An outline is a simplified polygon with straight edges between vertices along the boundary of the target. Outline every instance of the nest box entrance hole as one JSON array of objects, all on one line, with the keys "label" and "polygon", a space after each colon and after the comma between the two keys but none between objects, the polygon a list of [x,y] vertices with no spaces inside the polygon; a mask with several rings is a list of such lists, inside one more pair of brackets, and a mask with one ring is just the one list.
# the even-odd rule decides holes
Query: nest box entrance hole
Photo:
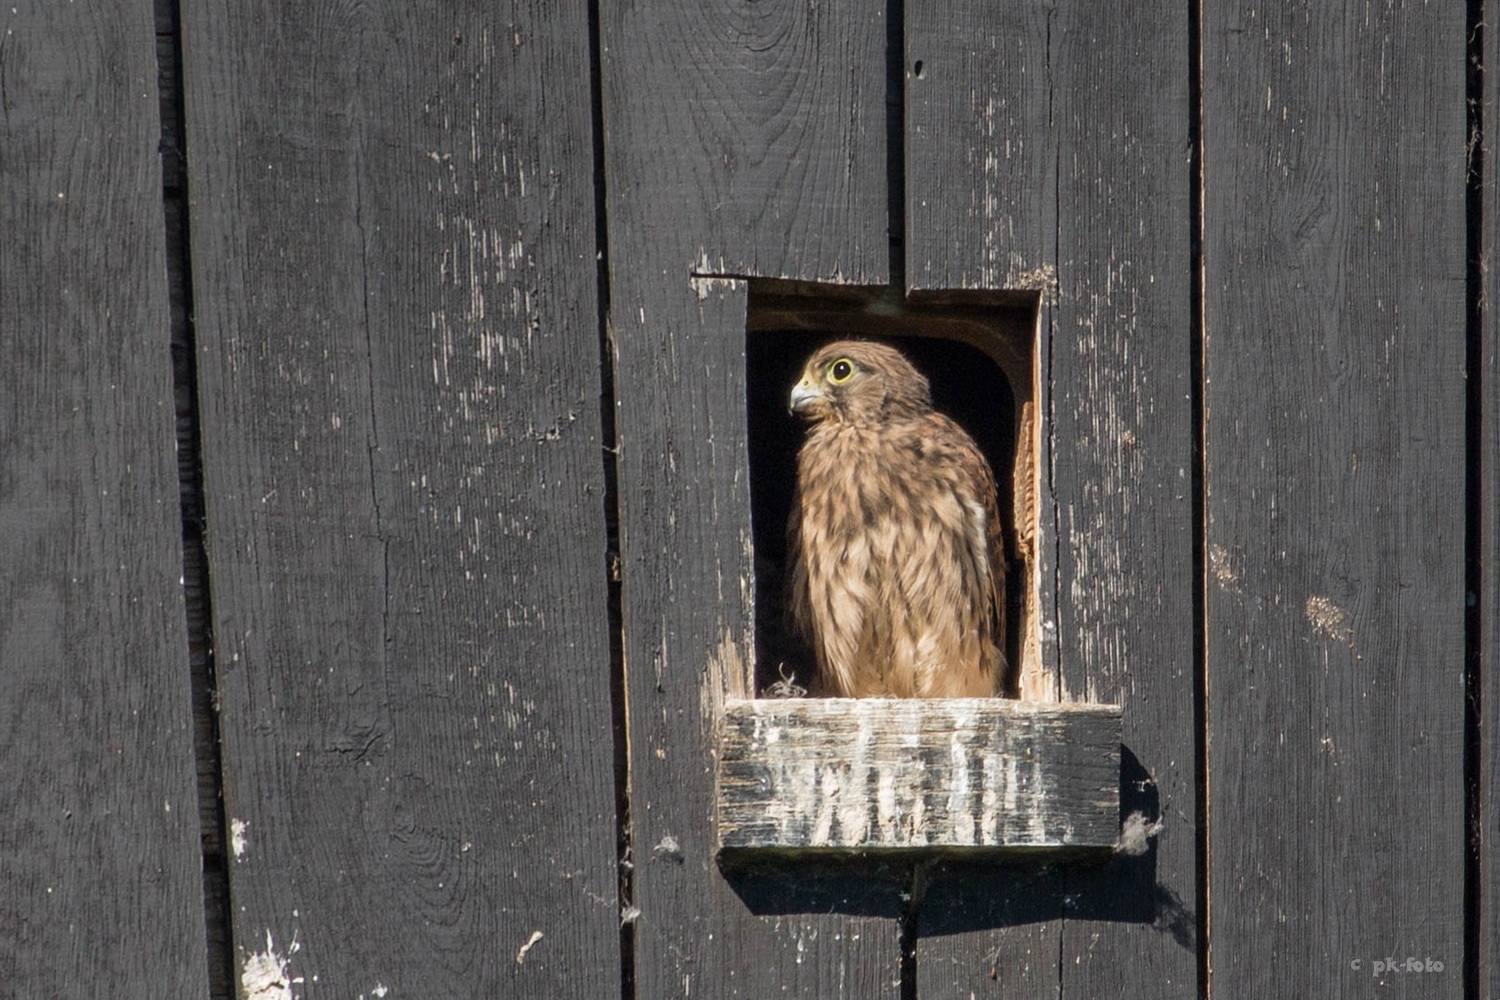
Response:
[{"label": "nest box entrance hole", "polygon": [[794,695],[806,689],[813,667],[809,652],[786,624],[783,590],[787,556],[785,531],[794,495],[797,456],[806,428],[787,409],[788,395],[809,356],[826,342],[849,338],[882,341],[900,349],[929,380],[935,407],[963,425],[983,451],[995,475],[1007,553],[1007,660],[1019,666],[1021,696],[1039,699],[1048,686],[1041,682],[1036,545],[1040,441],[1036,401],[1039,394],[1037,362],[1038,294],[1022,292],[976,292],[903,300],[893,289],[756,279],[749,282],[746,339],[747,409],[755,580],[755,657],[753,689],[757,697]]}]

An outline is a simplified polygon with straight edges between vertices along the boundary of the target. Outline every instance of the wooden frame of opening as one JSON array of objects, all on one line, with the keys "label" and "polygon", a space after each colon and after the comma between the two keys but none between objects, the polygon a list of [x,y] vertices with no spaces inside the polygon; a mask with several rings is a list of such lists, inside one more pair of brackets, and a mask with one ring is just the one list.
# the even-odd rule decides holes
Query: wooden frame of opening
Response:
[{"label": "wooden frame of opening", "polygon": [[1008,381],[1013,401],[1014,450],[1010,470],[997,469],[1014,589],[1022,595],[1010,626],[1017,635],[1008,655],[1019,656],[1021,700],[754,698],[755,666],[721,654],[714,659],[726,695],[719,712],[717,818],[721,857],[787,853],[940,852],[1109,848],[1118,836],[1120,710],[1117,706],[1061,704],[1041,661],[1037,543],[1042,431],[1037,404],[1040,394],[1036,356],[1039,292],[929,293],[904,299],[890,289],[755,279],[749,283],[746,334],[803,330],[826,336],[938,337],[965,343],[988,355]]}]

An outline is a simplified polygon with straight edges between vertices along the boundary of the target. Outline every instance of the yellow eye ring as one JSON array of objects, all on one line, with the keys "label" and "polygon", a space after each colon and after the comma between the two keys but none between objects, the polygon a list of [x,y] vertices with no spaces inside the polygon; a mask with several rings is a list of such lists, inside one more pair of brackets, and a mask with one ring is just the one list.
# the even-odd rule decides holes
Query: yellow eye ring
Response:
[{"label": "yellow eye ring", "polygon": [[830,365],[828,371],[828,382],[833,385],[838,385],[848,382],[852,377],[855,371],[855,366],[849,358],[840,358]]}]

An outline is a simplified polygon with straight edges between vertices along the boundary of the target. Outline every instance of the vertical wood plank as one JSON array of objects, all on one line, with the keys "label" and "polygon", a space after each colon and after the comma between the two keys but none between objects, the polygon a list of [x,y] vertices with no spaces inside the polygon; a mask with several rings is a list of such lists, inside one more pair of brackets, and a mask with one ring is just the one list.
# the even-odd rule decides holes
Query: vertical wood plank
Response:
[{"label": "vertical wood plank", "polygon": [[234,835],[233,902],[241,987],[290,976],[298,996],[612,996],[621,989],[614,796],[587,21],[581,5],[458,3],[436,10],[383,2],[332,6],[266,2],[187,5],[188,142],[207,496],[228,814]]},{"label": "vertical wood plank", "polygon": [[1125,707],[1121,783],[1122,817],[1138,812],[1140,824],[1161,825],[1141,856],[1118,856],[1102,870],[1066,872],[1060,974],[1062,993],[1075,996],[1196,997],[1198,984],[1198,711],[1195,705],[1195,609],[1192,392],[1193,320],[1189,86],[1193,69],[1188,6],[1174,0],[1156,0],[1105,13],[1092,3],[1070,3],[1056,9],[1053,31],[1054,126],[1058,131],[1058,283],[1051,370],[1053,486],[1056,504],[1059,674],[1064,699],[1119,702]]},{"label": "vertical wood plank", "polygon": [[1477,941],[1475,996],[1493,996],[1500,992],[1500,940],[1495,936],[1500,920],[1500,790],[1500,632],[1500,490],[1500,298],[1496,294],[1496,277],[1500,272],[1495,249],[1500,243],[1500,201],[1494,183],[1500,172],[1496,126],[1500,123],[1500,26],[1495,25],[1496,0],[1484,0],[1479,6],[1483,67],[1481,174],[1481,288],[1477,367],[1469,376],[1478,379],[1478,427],[1470,423],[1471,446],[1477,449],[1478,482],[1469,482],[1471,504],[1477,502],[1477,548],[1470,553],[1477,559],[1478,591],[1471,598],[1476,604],[1474,624],[1478,626],[1477,663],[1480,703],[1478,792],[1480,807],[1479,846],[1478,884],[1474,887],[1479,905],[1471,940]]},{"label": "vertical wood plank", "polygon": [[[1465,10],[1462,4],[1339,5],[1243,2],[1205,5],[1204,54],[1206,484],[1211,966],[1214,996],[1335,995],[1382,985],[1397,996],[1458,997],[1463,991],[1463,818]],[[1442,961],[1443,975],[1378,971],[1375,959]]]},{"label": "vertical wood plank", "polygon": [[695,272],[863,283],[883,283],[887,273],[883,7],[849,4],[693,2],[604,5],[601,16],[611,285],[611,325],[616,356],[635,896],[637,991],[641,997],[895,997],[900,973],[896,921],[868,915],[881,907],[865,877],[821,883],[817,874],[761,873],[730,883],[714,862],[712,740],[720,677],[746,671],[753,648],[753,581],[746,442],[745,285],[737,281],[689,281]]},{"label": "vertical wood plank", "polygon": [[205,996],[207,979],[176,476],[153,14],[149,3],[83,2],[64,5],[23,2],[0,15],[0,332],[6,360],[0,374],[0,797],[0,990],[11,996]]},{"label": "vertical wood plank", "polygon": [[1045,662],[1065,699],[1124,703],[1123,809],[1167,824],[1143,857],[1120,857],[1098,871],[987,872],[956,868],[932,873],[919,917],[918,976],[924,1000],[937,997],[1082,995],[1191,996],[1197,992],[1196,887],[1197,883],[1193,601],[1189,83],[1188,10],[1172,2],[1111,12],[1085,3],[1026,3],[907,13],[909,270],[917,288],[1035,288],[1043,292],[1042,402],[1045,419],[1041,575]]},{"label": "vertical wood plank", "polygon": [[1060,156],[1053,114],[1057,94],[1051,36],[1059,5],[1041,0],[1006,3],[963,3],[944,8],[912,3],[905,12],[905,97],[907,279],[910,289],[983,289],[1046,288],[1057,271],[1057,174]]}]

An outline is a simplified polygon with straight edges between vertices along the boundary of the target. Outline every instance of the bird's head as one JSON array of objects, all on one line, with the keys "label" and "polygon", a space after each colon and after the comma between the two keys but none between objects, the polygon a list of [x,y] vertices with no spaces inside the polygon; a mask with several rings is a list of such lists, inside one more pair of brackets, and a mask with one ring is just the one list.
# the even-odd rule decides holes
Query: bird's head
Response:
[{"label": "bird's head", "polygon": [[898,350],[879,343],[860,341],[839,341],[821,348],[811,356],[790,395],[789,409],[811,422],[876,423],[895,418],[917,416],[932,410],[929,383]]}]

